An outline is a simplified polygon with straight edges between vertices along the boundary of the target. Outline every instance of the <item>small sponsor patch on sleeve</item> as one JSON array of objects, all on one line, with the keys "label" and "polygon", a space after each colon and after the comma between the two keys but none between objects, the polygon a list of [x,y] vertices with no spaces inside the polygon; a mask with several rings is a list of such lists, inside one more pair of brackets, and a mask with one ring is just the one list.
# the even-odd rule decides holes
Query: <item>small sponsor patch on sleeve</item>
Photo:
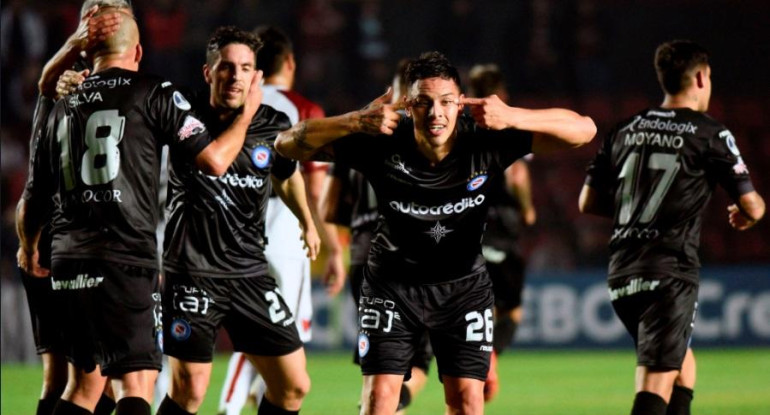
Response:
[{"label": "small sponsor patch on sleeve", "polygon": [[185,119],[183,125],[178,132],[179,141],[183,141],[193,135],[199,134],[205,131],[206,129],[205,125],[201,121],[194,117],[189,114]]},{"label": "small sponsor patch on sleeve", "polygon": [[166,81],[161,84],[161,88],[165,88],[168,87],[172,85],[172,83],[168,81]]}]

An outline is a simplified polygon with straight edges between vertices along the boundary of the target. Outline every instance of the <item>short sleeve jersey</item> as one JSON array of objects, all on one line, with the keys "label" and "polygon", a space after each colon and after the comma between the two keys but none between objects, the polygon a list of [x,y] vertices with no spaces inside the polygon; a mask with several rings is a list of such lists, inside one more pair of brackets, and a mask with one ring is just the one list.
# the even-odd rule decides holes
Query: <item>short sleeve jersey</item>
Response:
[{"label": "short sleeve jersey", "polygon": [[372,187],[360,172],[353,170],[337,162],[332,168],[332,175],[341,182],[341,199],[339,203],[340,209],[345,212],[338,212],[337,222],[342,225],[349,226],[351,230],[350,257],[351,264],[357,265],[366,263],[371,241],[373,237],[379,215],[377,205],[376,195]]},{"label": "short sleeve jersey", "polygon": [[[279,132],[291,127],[286,115],[262,104],[250,124],[243,147],[224,175],[218,177],[206,175],[178,154],[170,153],[168,220],[165,235],[164,269],[197,277],[219,277],[226,278],[259,276],[267,273],[267,263],[264,256],[265,242],[265,213],[271,189],[270,174],[281,180],[288,178],[296,168],[296,162],[281,156],[274,150],[274,141]],[[214,135],[229,127],[229,123],[223,123],[209,105],[207,95],[195,100],[195,108]]]},{"label": "short sleeve jersey", "polygon": [[614,225],[610,242],[609,279],[617,278],[637,273],[669,276],[697,282],[699,265],[698,251],[703,210],[717,184],[724,188],[733,200],[753,189],[748,170],[741,157],[733,135],[726,127],[705,114],[688,109],[672,109],[650,108],[619,124],[605,139],[595,158],[588,167],[586,183],[598,192],[614,199]]},{"label": "short sleeve jersey", "polygon": [[463,115],[458,118],[456,143],[450,153],[433,167],[417,149],[412,119],[402,119],[392,136],[350,135],[334,142],[335,160],[362,172],[375,190],[380,217],[368,260],[369,269],[376,274],[417,283],[428,283],[454,280],[483,270],[484,262],[481,252],[481,240],[487,213],[489,193],[495,186],[499,186],[503,170],[515,160],[531,151],[532,135],[528,132],[510,129],[498,131],[485,130],[477,126],[470,117]]},{"label": "short sleeve jersey", "polygon": [[100,259],[157,269],[156,228],[160,216],[157,210],[161,146],[167,144],[188,159],[194,158],[210,141],[206,128],[190,110],[189,102],[172,84],[154,76],[113,67],[90,76],[79,86],[76,93],[58,101],[53,109],[36,150],[25,197],[39,201],[55,200],[52,221],[52,259]]}]

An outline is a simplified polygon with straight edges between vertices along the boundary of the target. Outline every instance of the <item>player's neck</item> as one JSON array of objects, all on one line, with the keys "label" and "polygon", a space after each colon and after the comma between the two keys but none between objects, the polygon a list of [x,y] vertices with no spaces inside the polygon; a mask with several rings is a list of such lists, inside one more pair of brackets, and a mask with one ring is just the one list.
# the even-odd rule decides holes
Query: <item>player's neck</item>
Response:
[{"label": "player's neck", "polygon": [[697,95],[685,91],[679,94],[673,95],[666,94],[663,103],[661,104],[661,108],[669,109],[686,108],[690,109],[694,111],[700,111],[700,103],[698,99]]},{"label": "player's neck", "polygon": [[456,141],[456,134],[454,134],[440,145],[435,145],[424,139],[416,138],[416,142],[418,150],[428,161],[431,166],[434,166],[441,162],[451,151]]},{"label": "player's neck", "polygon": [[264,84],[266,85],[270,85],[278,87],[280,89],[291,90],[293,82],[293,78],[282,73],[277,73],[265,79]]},{"label": "player's neck", "polygon": [[132,71],[138,71],[138,62],[120,55],[108,55],[100,57],[98,56],[94,58],[94,68],[92,73],[96,73],[113,68],[119,68]]}]

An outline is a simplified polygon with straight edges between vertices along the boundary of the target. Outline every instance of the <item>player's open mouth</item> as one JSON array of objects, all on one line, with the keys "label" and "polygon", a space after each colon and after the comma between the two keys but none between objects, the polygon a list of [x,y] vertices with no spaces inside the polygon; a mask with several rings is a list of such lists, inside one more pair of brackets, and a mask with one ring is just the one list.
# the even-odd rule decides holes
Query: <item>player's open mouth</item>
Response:
[{"label": "player's open mouth", "polygon": [[437,136],[442,134],[446,127],[445,125],[430,125],[429,128],[430,133]]}]

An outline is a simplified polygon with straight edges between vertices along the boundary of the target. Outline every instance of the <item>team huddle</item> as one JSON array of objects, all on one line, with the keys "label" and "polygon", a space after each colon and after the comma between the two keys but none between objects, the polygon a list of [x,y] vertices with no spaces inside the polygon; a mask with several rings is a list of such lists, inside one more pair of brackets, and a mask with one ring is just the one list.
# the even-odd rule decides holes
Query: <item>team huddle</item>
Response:
[{"label": "team huddle", "polygon": [[[221,403],[222,413],[239,413],[244,400],[232,399],[233,390],[245,397],[253,382],[260,385],[258,415],[298,414],[310,386],[303,343],[310,339],[310,263],[324,246],[329,256],[325,278],[330,294],[339,292],[348,273],[358,310],[358,339],[354,356],[363,374],[360,414],[400,414],[426,381],[429,362],[435,356],[448,414],[481,414],[497,391],[495,359],[510,343],[521,315],[523,263],[515,243],[519,227],[535,223],[526,159],[588,144],[598,132],[592,119],[565,108],[529,109],[509,106],[496,69],[482,66],[471,72],[470,96],[464,95],[459,72],[440,52],[426,52],[400,66],[393,87],[362,109],[326,118],[320,107],[291,90],[296,65],[288,38],[275,27],[250,32],[230,26],[218,28],[208,41],[202,75],[209,90],[193,93],[139,69],[142,49],[133,10],[127,0],[85,0],[79,28],[43,69],[30,149],[29,177],[17,209],[18,259],[29,298],[38,349],[44,361],[44,387],[37,414],[150,414],[157,377],[167,355],[168,392],[159,398],[157,415],[197,414],[209,387],[216,335],[224,327],[235,349]],[[701,214],[717,184],[736,202],[728,208],[730,226],[743,231],[763,217],[766,204],[754,189],[734,138],[727,128],[706,114],[712,88],[707,50],[690,41],[670,41],[659,46],[654,60],[665,101],[620,123],[605,138],[589,167],[578,204],[580,211],[613,218],[608,285],[612,305],[637,346],[636,392],[631,414],[689,415],[695,381],[695,359],[689,344],[697,306]],[[350,269],[345,271],[336,226],[350,227],[352,236]],[[168,179],[167,201],[161,203],[162,176]],[[163,247],[158,247],[158,227],[163,229]]]}]

